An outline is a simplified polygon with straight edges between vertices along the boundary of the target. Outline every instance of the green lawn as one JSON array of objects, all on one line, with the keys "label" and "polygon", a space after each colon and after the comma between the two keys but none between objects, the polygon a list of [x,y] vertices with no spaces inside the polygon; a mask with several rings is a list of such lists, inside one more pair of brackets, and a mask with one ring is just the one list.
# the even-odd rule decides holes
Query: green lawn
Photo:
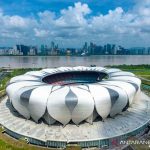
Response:
[{"label": "green lawn", "polygon": [[[48,150],[48,148],[44,148],[31,145],[27,144],[24,142],[17,140],[14,139],[2,133],[0,133],[0,150]],[[49,148],[49,150],[57,150],[55,149]]]},{"label": "green lawn", "polygon": [[23,74],[29,71],[38,70],[40,69],[36,69],[26,68],[28,69],[23,68],[21,69],[15,69],[11,71],[13,72],[8,73],[3,79],[0,84],[1,84],[0,89],[0,91],[5,89],[8,81],[13,77],[15,77],[15,76]]},{"label": "green lawn", "polygon": [[[140,79],[140,77],[146,79],[150,80],[150,65],[117,65],[119,66],[114,65],[112,66],[107,66],[105,67],[114,68],[118,68],[122,70],[131,72],[138,76]],[[150,82],[142,79],[142,83],[150,85]]]}]

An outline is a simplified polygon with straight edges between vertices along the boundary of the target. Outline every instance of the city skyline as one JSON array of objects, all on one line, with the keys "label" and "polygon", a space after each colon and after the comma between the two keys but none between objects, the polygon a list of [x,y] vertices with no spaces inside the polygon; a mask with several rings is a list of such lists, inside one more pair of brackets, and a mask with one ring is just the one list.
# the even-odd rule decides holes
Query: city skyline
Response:
[{"label": "city skyline", "polygon": [[102,1],[95,0],[94,2],[90,0],[85,1],[85,0],[78,1],[74,0],[71,1],[65,0],[60,1],[56,0],[49,1],[45,0],[33,0],[32,2],[25,0],[21,1],[17,0],[13,1],[11,0],[7,0],[0,3],[0,33],[0,45],[5,46],[12,46],[17,43],[21,43],[25,45],[37,45],[39,46],[43,43],[48,44],[51,40],[58,44],[62,47],[71,47],[78,48],[82,46],[85,41],[103,45],[107,43],[112,43],[116,44],[121,45],[128,48],[133,46],[138,47],[140,46],[149,47],[150,39],[150,27],[149,29],[150,23],[149,19],[150,15],[150,1],[146,0],[141,1],[139,0],[132,0],[134,1],[126,0],[125,1],[119,0],[114,1],[110,0],[100,0]]},{"label": "city skyline", "polygon": [[40,45],[40,47],[33,45],[16,44],[15,46],[11,47],[1,47],[0,45],[0,56],[5,55],[9,55],[14,56],[18,55],[19,56],[31,56],[35,55],[42,56],[62,56],[66,55],[73,56],[81,56],[100,55],[150,55],[150,47],[133,47],[127,48],[120,45],[113,44],[109,43],[102,45],[91,42],[90,43],[86,42],[79,48],[67,47],[69,48],[60,47],[58,43],[56,43],[53,41],[51,41],[48,45],[44,44]]}]

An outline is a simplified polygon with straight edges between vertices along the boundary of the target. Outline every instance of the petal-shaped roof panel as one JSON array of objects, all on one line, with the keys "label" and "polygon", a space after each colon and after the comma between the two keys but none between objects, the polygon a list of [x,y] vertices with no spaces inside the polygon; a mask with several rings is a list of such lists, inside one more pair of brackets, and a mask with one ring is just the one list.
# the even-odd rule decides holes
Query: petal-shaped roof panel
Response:
[{"label": "petal-shaped roof panel", "polygon": [[37,88],[33,90],[30,96],[29,103],[29,111],[32,118],[37,122],[38,122],[38,121],[44,114],[46,110],[47,103],[49,95],[50,95],[52,86],[48,86],[49,85],[45,86],[42,86]]},{"label": "petal-shaped roof panel", "polygon": [[40,81],[40,78],[38,77],[27,75],[18,75],[20,76],[13,77],[10,81],[9,83],[21,81]]},{"label": "petal-shaped roof panel", "polygon": [[98,114],[104,119],[109,115],[111,108],[111,98],[109,93],[107,89],[106,88],[99,85],[89,85],[89,89],[92,97],[93,97],[95,103],[95,107]]},{"label": "petal-shaped roof panel", "polygon": [[29,72],[28,72],[24,75],[30,75],[36,77],[42,77],[46,75],[49,75],[43,71],[31,71]]},{"label": "petal-shaped roof panel", "polygon": [[80,89],[79,89],[75,87],[71,87],[72,92],[76,95],[77,99],[77,103],[72,113],[72,120],[75,124],[79,124],[82,121],[86,119],[93,113],[94,107],[94,101],[90,93],[87,91]]},{"label": "petal-shaped roof panel", "polygon": [[139,78],[132,76],[128,76],[124,75],[126,76],[121,76],[111,77],[110,80],[123,81],[136,83],[139,87],[141,83],[141,81]]},{"label": "petal-shaped roof panel", "polygon": [[123,76],[136,76],[134,74],[130,72],[121,71],[119,72],[114,72],[110,74],[110,77],[114,77]]},{"label": "petal-shaped roof panel", "polygon": [[136,90],[133,85],[127,82],[119,81],[104,81],[106,82],[102,82],[99,84],[104,85],[106,84],[108,86],[114,86],[122,88],[126,93],[128,97],[129,101],[129,104],[132,104],[132,102],[136,93]]},{"label": "petal-shaped roof panel", "polygon": [[122,70],[115,68],[108,68],[110,69],[106,69],[107,73],[121,72],[120,71]]},{"label": "petal-shaped roof panel", "polygon": [[42,73],[43,72],[51,74],[56,73],[56,69],[42,69]]},{"label": "petal-shaped roof panel", "polygon": [[16,91],[16,95],[15,93],[12,99],[12,103],[14,108],[23,116],[28,119],[30,118],[30,113],[28,109],[29,103],[29,99],[32,91],[36,88],[38,87],[36,86],[32,86],[28,87],[20,88],[18,89],[20,90]]},{"label": "petal-shaped roof panel", "polygon": [[45,83],[30,81],[23,81],[21,82],[16,82],[8,85],[6,89],[7,94],[9,97],[11,102],[13,97],[15,95],[20,88],[25,87],[36,86],[34,85],[38,86],[45,85]]},{"label": "petal-shaped roof panel", "polygon": [[[122,112],[123,108],[127,105],[128,101],[128,97],[125,91],[123,91],[125,90],[121,88],[116,86],[106,85],[102,85],[108,89],[110,89],[116,92],[117,92],[118,96],[116,100],[114,101],[116,102],[112,102],[112,107],[111,106],[110,116],[112,117],[121,112]],[[110,96],[112,94],[110,91]],[[110,100],[112,101],[112,99]]]},{"label": "petal-shaped roof panel", "polygon": [[66,87],[59,89],[51,93],[49,96],[47,104],[47,108],[48,112],[50,115],[51,116],[56,120],[63,124],[64,125],[66,125],[71,119],[71,114],[67,106],[66,105],[65,101],[66,95],[67,95],[69,91],[69,87]]}]

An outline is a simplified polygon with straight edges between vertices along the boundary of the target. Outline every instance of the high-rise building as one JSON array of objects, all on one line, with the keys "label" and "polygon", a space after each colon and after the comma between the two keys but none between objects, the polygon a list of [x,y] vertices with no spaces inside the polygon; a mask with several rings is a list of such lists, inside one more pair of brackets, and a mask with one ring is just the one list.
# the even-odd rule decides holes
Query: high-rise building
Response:
[{"label": "high-rise building", "polygon": [[50,46],[52,56],[55,52],[55,44],[52,40],[51,44],[51,48]]},{"label": "high-rise building", "polygon": [[29,46],[21,45],[16,45],[16,47],[20,54],[22,54],[26,56],[26,54],[27,56],[30,50],[30,47]]},{"label": "high-rise building", "polygon": [[28,55],[37,55],[37,47],[33,46],[31,46],[30,48],[30,52],[29,50]]},{"label": "high-rise building", "polygon": [[147,53],[150,54],[150,47],[147,48]]},{"label": "high-rise building", "polygon": [[89,53],[88,50],[88,45],[86,41],[83,46],[83,50],[81,50],[85,53]]},{"label": "high-rise building", "polygon": [[145,51],[146,49],[144,47],[133,47],[129,49],[131,55],[142,55],[147,52]]},{"label": "high-rise building", "polygon": [[111,55],[115,54],[115,48],[116,48],[115,44],[106,44],[105,46],[104,44],[104,49],[103,53],[106,54],[110,54]]},{"label": "high-rise building", "polygon": [[103,46],[96,46],[95,45],[94,54],[98,55],[102,55],[103,53]]},{"label": "high-rise building", "polygon": [[95,48],[96,45],[92,42],[90,42],[89,50],[90,54],[94,54]]},{"label": "high-rise building", "polygon": [[50,52],[51,55],[56,55],[60,52],[58,52],[59,50],[58,49],[58,45],[59,44],[55,45],[55,42],[52,41],[51,43]]},{"label": "high-rise building", "polygon": [[41,47],[41,54],[43,55],[47,55],[47,45],[42,44]]}]

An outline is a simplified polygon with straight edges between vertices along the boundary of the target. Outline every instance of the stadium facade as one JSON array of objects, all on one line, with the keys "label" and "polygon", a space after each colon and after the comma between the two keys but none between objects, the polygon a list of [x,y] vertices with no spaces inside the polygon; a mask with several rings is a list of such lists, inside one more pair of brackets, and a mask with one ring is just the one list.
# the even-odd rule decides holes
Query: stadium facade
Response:
[{"label": "stadium facade", "polygon": [[[41,139],[29,134],[28,135],[15,131],[12,127],[8,127],[5,122],[1,123],[7,130],[7,133],[17,138],[21,136],[27,137],[31,143],[44,146],[57,147],[65,147],[67,143],[77,143],[83,147],[101,147],[105,145],[110,147],[112,139],[120,140],[137,134],[144,131],[150,119],[147,115],[143,114],[147,109],[147,102],[141,100],[141,89],[140,91],[141,80],[132,73],[123,71],[119,69],[111,69],[100,67],[88,67],[81,66],[77,67],[64,67],[49,69],[44,69],[40,71],[32,71],[22,75],[12,78],[8,84],[6,90],[9,99],[4,102],[9,103],[7,111],[11,110],[10,115],[16,117],[20,122],[26,120],[25,124],[32,127],[33,124],[42,129],[46,136],[45,127],[51,128],[55,131],[59,128],[64,136],[60,135],[60,139],[53,135],[48,138],[41,137]],[[78,136],[76,134],[77,128],[85,132]],[[109,130],[111,126],[115,127],[114,131]],[[127,127],[123,127],[123,122],[129,126]],[[11,114],[18,114],[19,118]],[[134,117],[137,122],[133,121],[132,117]],[[124,116],[120,116],[120,114],[127,114]],[[142,117],[144,121],[140,121]],[[93,134],[89,132],[93,130]],[[70,131],[70,135],[66,134]],[[142,111],[140,115],[141,107],[143,112]],[[61,129],[62,125],[66,127],[62,128]],[[90,131],[86,134],[86,131]],[[67,141],[65,140],[67,135]],[[40,126],[42,122],[42,127]],[[104,124],[106,125],[104,129]],[[118,130],[116,127],[117,124]]]}]

